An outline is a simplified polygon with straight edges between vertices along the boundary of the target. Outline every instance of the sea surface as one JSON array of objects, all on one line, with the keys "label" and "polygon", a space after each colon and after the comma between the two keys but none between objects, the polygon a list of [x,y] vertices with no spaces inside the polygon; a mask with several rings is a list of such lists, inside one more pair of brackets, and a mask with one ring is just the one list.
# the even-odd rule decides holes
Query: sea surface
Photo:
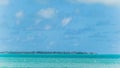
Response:
[{"label": "sea surface", "polygon": [[120,68],[120,55],[96,55],[98,54],[94,55],[90,55],[74,54],[0,54],[0,68]]}]

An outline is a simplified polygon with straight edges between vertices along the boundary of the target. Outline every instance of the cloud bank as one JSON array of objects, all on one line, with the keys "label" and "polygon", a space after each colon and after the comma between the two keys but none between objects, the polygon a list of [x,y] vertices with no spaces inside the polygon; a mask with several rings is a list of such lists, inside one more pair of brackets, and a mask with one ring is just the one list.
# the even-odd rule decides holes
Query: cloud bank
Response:
[{"label": "cloud bank", "polygon": [[119,5],[120,4],[120,0],[70,0],[71,2],[76,3],[88,3],[86,4],[95,3],[99,3],[107,5]]},{"label": "cloud bank", "polygon": [[8,5],[9,4],[9,0],[0,0],[0,6],[3,5]]}]

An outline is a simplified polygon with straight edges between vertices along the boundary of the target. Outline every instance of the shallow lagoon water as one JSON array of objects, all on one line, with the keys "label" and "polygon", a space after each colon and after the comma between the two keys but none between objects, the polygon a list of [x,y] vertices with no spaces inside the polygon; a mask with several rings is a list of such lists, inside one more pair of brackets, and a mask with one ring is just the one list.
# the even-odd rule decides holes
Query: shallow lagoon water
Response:
[{"label": "shallow lagoon water", "polygon": [[73,54],[0,54],[0,68],[120,68],[120,55],[89,55]]}]

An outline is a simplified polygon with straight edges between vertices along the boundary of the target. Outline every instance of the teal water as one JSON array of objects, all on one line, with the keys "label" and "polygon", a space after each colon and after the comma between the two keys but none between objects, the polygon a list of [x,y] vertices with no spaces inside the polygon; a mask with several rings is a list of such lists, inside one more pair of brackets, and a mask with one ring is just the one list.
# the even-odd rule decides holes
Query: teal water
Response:
[{"label": "teal water", "polygon": [[72,55],[68,54],[0,54],[0,68],[120,68],[120,55],[88,55],[74,54],[70,54]]}]

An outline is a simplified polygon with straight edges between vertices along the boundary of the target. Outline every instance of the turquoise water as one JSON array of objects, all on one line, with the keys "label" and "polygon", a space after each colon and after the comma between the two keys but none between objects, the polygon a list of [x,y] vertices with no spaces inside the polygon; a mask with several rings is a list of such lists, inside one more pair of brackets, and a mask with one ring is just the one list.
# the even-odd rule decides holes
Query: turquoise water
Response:
[{"label": "turquoise water", "polygon": [[70,54],[72,55],[68,54],[0,54],[0,68],[120,68],[120,55],[84,55],[78,54],[74,55]]}]

